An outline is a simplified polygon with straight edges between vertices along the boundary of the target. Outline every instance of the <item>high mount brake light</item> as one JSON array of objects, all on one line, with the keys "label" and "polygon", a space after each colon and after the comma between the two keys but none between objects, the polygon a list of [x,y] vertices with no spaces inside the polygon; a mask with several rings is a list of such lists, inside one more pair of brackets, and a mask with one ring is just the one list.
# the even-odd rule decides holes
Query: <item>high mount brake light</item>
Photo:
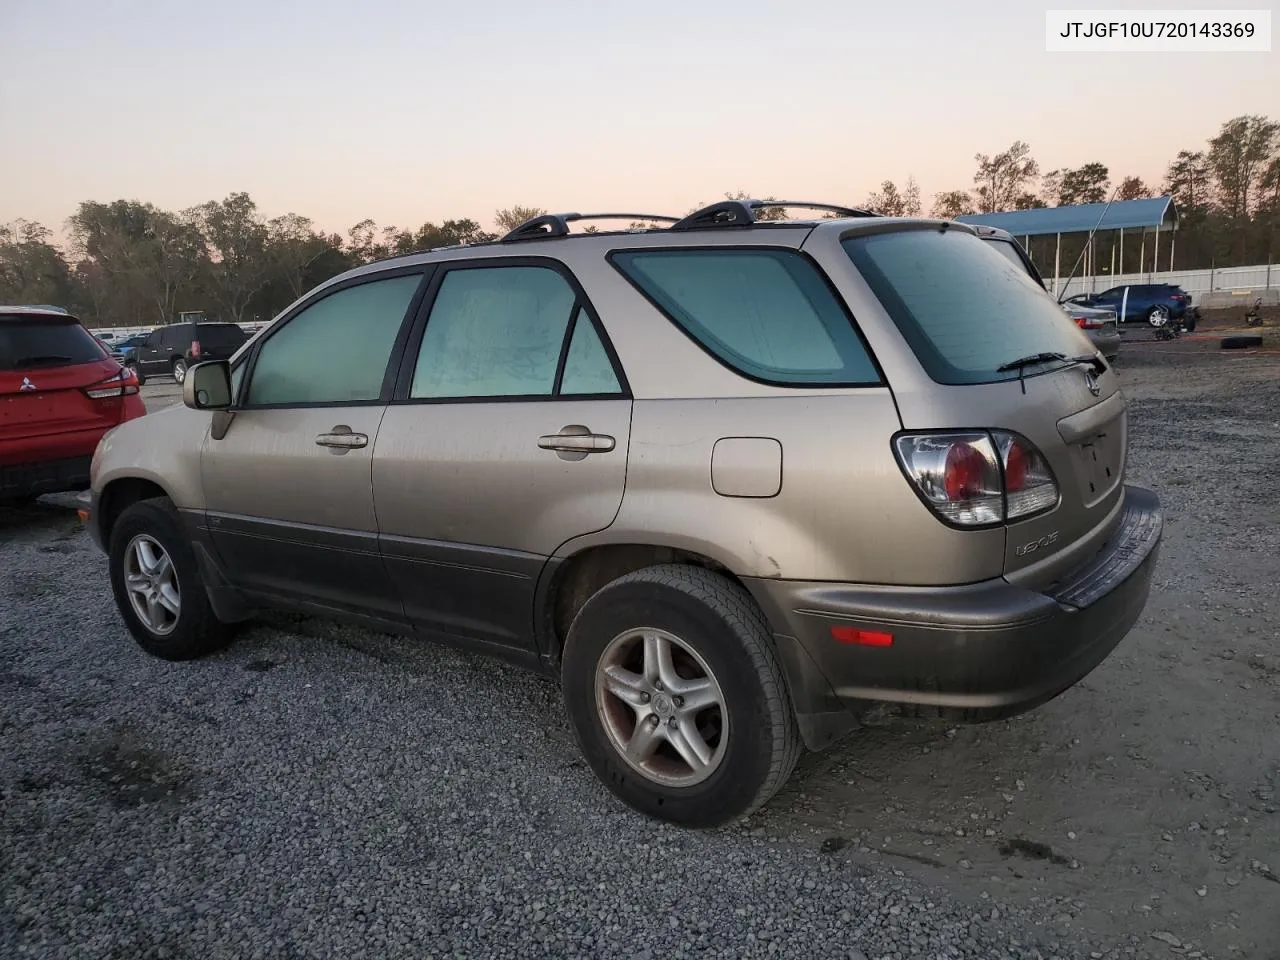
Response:
[{"label": "high mount brake light", "polygon": [[895,438],[895,450],[900,464],[924,502],[942,518],[955,526],[970,528],[986,527],[1029,517],[1056,506],[1060,494],[1051,469],[1037,448],[1024,438],[1006,431],[976,431],[972,432],[905,434]]}]

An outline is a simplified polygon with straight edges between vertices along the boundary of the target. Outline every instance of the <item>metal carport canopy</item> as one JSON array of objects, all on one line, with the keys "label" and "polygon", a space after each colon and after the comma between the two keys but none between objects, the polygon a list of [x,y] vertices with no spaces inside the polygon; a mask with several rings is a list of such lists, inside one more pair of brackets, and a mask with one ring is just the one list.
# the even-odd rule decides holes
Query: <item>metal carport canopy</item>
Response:
[{"label": "metal carport canopy", "polygon": [[1175,228],[1177,223],[1177,211],[1171,195],[1161,197],[1112,202],[1109,209],[1105,203],[1096,203],[960,216],[955,219],[960,222],[992,226],[1022,237],[1079,233],[1087,233],[1095,229],[1110,230],[1141,228]]}]

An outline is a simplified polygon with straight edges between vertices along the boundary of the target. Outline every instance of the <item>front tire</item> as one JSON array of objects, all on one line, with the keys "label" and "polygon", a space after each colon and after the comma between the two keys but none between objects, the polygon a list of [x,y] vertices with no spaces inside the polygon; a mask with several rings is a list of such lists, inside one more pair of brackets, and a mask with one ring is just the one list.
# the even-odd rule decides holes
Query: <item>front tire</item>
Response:
[{"label": "front tire", "polygon": [[111,530],[109,545],[110,576],[117,608],[136,641],[147,652],[164,660],[181,661],[201,657],[223,648],[231,639],[231,628],[217,619],[211,609],[193,549],[173,506],[167,497],[139,501],[123,511]]},{"label": "front tire", "polygon": [[643,569],[610,582],[587,601],[571,625],[563,656],[562,679],[566,705],[583,753],[594,772],[621,801],[650,816],[690,827],[716,827],[748,815],[769,800],[789,777],[802,747],[791,701],[764,617],[743,588],[718,574],[692,566],[662,565]]},{"label": "front tire", "polygon": [[1170,318],[1170,314],[1169,310],[1166,306],[1158,304],[1150,308],[1147,313],[1147,320],[1150,326],[1155,327],[1160,327],[1166,325]]},{"label": "front tire", "polygon": [[172,364],[172,375],[175,382],[180,385],[184,382],[187,369],[186,361],[181,358],[176,358]]}]

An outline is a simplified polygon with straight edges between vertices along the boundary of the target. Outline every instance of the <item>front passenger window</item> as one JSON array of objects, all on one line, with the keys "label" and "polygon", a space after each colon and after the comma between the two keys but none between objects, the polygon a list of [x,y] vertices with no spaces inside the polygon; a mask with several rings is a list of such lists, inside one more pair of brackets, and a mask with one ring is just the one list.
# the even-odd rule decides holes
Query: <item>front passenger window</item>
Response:
[{"label": "front passenger window", "polygon": [[378,400],[395,341],[421,279],[421,274],[390,277],[339,290],[303,309],[266,340],[259,349],[250,378],[247,406],[271,406],[370,401]]}]

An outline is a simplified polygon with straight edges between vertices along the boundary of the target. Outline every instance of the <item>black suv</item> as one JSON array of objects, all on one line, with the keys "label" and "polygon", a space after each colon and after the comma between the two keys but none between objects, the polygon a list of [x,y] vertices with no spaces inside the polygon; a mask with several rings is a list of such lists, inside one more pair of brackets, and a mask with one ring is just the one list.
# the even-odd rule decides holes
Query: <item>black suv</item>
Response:
[{"label": "black suv", "polygon": [[247,341],[247,335],[236,323],[198,323],[194,330],[190,323],[177,323],[155,329],[135,349],[128,363],[135,368],[140,383],[144,383],[147,377],[169,375],[182,384],[189,366],[197,362],[228,359]]}]

